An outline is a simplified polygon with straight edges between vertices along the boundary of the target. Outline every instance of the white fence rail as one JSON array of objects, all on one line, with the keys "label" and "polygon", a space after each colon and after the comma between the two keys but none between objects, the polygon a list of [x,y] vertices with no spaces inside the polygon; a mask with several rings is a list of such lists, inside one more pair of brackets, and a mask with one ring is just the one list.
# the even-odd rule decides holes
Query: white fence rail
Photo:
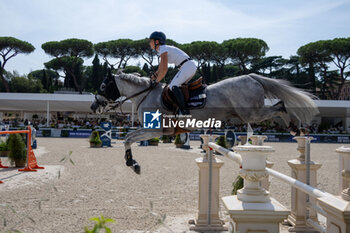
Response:
[{"label": "white fence rail", "polygon": [[[297,195],[292,193],[292,210],[288,217],[288,221],[293,225],[294,230],[305,228],[304,231],[309,231],[330,232],[335,233],[350,232],[350,206],[348,201],[343,199],[350,198],[350,189],[348,184],[342,194],[342,198],[313,187],[312,185],[316,185],[316,175],[317,170],[321,165],[313,163],[310,168],[310,160],[307,156],[305,162],[305,153],[308,149],[307,143],[311,140],[306,137],[297,137],[298,145],[298,149],[300,156],[294,160],[288,161],[298,179],[293,178],[269,168],[266,168],[266,163],[262,169],[258,162],[267,157],[265,154],[272,151],[265,146],[243,146],[236,148],[236,152],[231,151],[216,144],[211,139],[207,140],[208,146],[223,155],[241,165],[241,170],[239,174],[244,178],[244,188],[238,193],[237,197],[224,197],[223,200],[233,222],[232,227],[237,231],[247,232],[242,220],[245,215],[245,221],[249,221],[248,215],[253,213],[248,207],[251,202],[257,208],[264,199],[256,197],[252,198],[248,195],[267,195],[258,183],[268,174],[289,185],[295,189],[294,192],[299,192],[303,195]],[[337,151],[343,158],[344,163],[341,168],[344,182],[350,182],[350,148],[340,147]],[[317,217],[317,213],[327,218],[326,226],[319,224]],[[259,221],[251,219],[250,226],[259,226]],[[253,230],[266,230],[269,232],[279,232],[274,230],[270,231],[263,227],[260,229],[259,227]],[[272,197],[269,202],[274,203],[275,201]],[[256,211],[255,217],[259,217]],[[252,140],[256,142],[260,140]],[[242,168],[242,160],[244,165]],[[264,207],[258,207],[263,209]],[[305,184],[310,183],[311,185]]]}]

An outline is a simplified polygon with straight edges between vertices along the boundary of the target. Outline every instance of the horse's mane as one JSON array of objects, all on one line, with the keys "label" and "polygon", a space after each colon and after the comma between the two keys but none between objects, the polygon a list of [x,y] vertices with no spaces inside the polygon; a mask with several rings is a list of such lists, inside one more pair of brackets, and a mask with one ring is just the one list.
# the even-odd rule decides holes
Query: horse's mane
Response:
[{"label": "horse's mane", "polygon": [[141,86],[148,86],[150,82],[150,79],[147,77],[140,77],[134,74],[119,73],[117,76],[121,79],[134,84]]}]

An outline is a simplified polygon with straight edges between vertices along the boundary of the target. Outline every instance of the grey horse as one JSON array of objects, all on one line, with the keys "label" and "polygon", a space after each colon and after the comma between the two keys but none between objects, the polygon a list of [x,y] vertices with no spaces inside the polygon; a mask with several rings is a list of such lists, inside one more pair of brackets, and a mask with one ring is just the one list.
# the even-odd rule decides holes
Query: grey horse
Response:
[{"label": "grey horse", "polygon": [[[318,110],[311,94],[293,87],[286,81],[273,79],[254,74],[249,74],[223,80],[211,85],[207,86],[207,98],[205,107],[191,110],[192,118],[204,121],[210,118],[217,120],[226,121],[235,117],[240,119],[245,123],[254,123],[280,116],[288,126],[290,122],[290,116],[295,116],[301,123],[309,123],[312,119],[314,115],[318,114]],[[151,109],[158,110],[163,114],[173,114],[162,105],[161,94],[166,84],[159,84],[149,91],[142,92],[152,84],[148,77],[140,77],[134,74],[126,74],[119,71],[117,74],[105,79],[101,87],[101,93],[97,95],[95,100],[91,107],[94,112],[98,110],[105,109],[109,103],[121,96],[128,97],[135,93],[142,93],[129,99],[138,107],[138,113],[139,121],[143,123],[143,111]],[[131,146],[134,142],[146,140],[164,135],[174,135],[174,130],[167,131],[161,130],[152,130],[141,128],[138,130],[128,133],[124,141],[126,165],[131,167],[139,175],[141,171],[140,165],[132,157]],[[265,106],[265,98],[272,99],[279,99],[279,102],[270,106]],[[187,129],[191,131],[197,128]]]}]

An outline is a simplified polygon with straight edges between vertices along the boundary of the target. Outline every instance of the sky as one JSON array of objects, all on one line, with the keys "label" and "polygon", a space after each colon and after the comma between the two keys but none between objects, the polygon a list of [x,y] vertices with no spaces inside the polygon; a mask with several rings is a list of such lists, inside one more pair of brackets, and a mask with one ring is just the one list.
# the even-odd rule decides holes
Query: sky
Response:
[{"label": "sky", "polygon": [[[215,41],[220,43],[227,39],[252,37],[264,40],[270,48],[266,56],[278,55],[288,58],[296,53],[299,47],[311,42],[342,37],[350,37],[350,0],[251,0],[247,1],[225,0],[175,0],[171,1],[161,0],[64,0],[0,0],[0,36],[11,36],[32,43],[36,49],[33,53],[26,55],[20,54],[8,61],[4,69],[11,72],[15,70],[22,74],[27,74],[31,71],[44,68],[43,64],[52,58],[41,49],[42,44],[49,41],[57,41],[70,38],[86,39],[94,43],[124,38],[129,38],[134,40],[148,37],[155,30],[162,31],[170,38],[180,43],[189,43],[195,41]],[[84,65],[91,65],[91,59],[85,61]]]}]

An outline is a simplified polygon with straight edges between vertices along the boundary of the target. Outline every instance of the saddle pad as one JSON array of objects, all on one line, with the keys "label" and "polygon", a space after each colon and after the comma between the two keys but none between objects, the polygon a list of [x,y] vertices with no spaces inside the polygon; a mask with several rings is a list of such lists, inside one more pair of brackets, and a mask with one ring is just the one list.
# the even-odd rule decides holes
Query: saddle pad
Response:
[{"label": "saddle pad", "polygon": [[[206,85],[203,85],[203,86],[194,90],[190,90],[189,93],[189,98],[187,102],[186,103],[186,108],[190,110],[193,109],[199,108],[203,108],[204,107],[206,102],[207,90]],[[161,96],[161,100],[163,107],[164,107],[170,111],[176,111],[177,109],[176,105],[174,101],[174,97],[172,91],[168,91],[167,86],[163,91]]]},{"label": "saddle pad", "polygon": [[207,88],[206,86],[202,86],[202,87],[195,90],[193,90],[189,91],[189,99],[186,104],[186,108],[189,109],[203,108],[205,106],[207,94]]}]

